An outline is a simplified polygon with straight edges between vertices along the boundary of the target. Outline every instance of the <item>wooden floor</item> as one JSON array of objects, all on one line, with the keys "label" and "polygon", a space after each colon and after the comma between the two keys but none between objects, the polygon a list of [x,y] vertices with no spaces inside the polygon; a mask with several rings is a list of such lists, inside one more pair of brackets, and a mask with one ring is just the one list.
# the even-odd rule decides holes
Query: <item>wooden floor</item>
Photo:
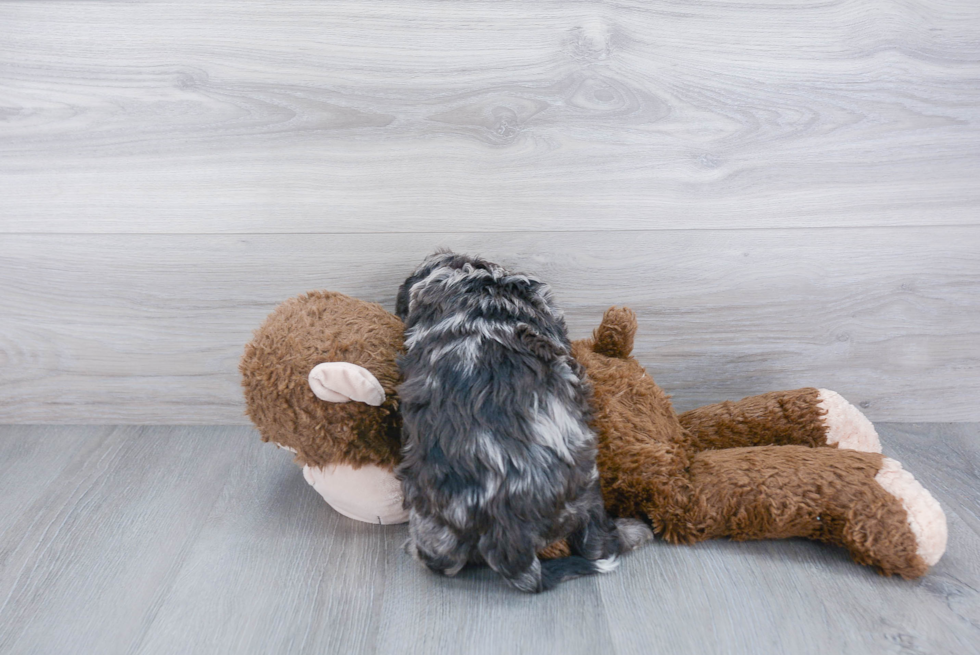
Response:
[{"label": "wooden floor", "polygon": [[613,575],[573,581],[536,598],[514,592],[486,570],[466,571],[454,580],[428,575],[399,549],[407,529],[355,523],[335,513],[309,488],[287,454],[261,442],[251,427],[189,427],[9,426],[0,428],[0,653],[490,653],[875,653],[980,653],[980,424],[881,424],[886,453],[901,460],[937,497],[948,513],[949,551],[928,576],[915,582],[884,578],[851,562],[842,550],[805,541],[739,543],[715,541],[688,548],[657,543],[629,557]]}]

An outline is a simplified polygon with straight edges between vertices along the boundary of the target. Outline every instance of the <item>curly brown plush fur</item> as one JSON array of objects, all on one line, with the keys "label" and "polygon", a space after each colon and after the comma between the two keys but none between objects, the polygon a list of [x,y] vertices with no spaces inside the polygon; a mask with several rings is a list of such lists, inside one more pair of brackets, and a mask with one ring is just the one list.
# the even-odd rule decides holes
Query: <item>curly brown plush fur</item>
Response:
[{"label": "curly brown plush fur", "polygon": [[818,405],[819,390],[812,388],[803,388],[798,390],[772,392],[749,398],[737,403],[729,401],[688,411],[678,416],[680,423],[691,436],[690,446],[698,450],[766,445],[804,445],[812,447],[827,446],[826,427],[821,419],[825,412]]},{"label": "curly brown plush fur", "polygon": [[[691,543],[710,538],[751,539],[805,537],[845,546],[858,563],[873,565],[885,573],[915,578],[926,571],[906,500],[891,493],[886,482],[901,467],[877,453],[849,450],[829,442],[824,406],[816,389],[776,392],[676,414],[667,396],[631,355],[637,319],[629,309],[609,309],[592,338],[573,343],[573,355],[585,369],[594,389],[592,426],[599,438],[598,464],[605,503],[611,515],[646,519],[663,538],[673,543]],[[249,412],[265,439],[296,449],[299,462],[322,466],[331,463],[392,465],[398,458],[399,423],[395,388],[399,382],[395,358],[402,349],[402,324],[381,307],[336,294],[315,293],[287,302],[272,315],[247,348],[242,364]],[[375,373],[388,397],[378,409],[359,403],[329,404],[315,398],[305,380],[310,368],[323,361],[349,361]],[[932,526],[918,524],[918,530],[932,529],[935,560],[944,548],[945,518],[928,493],[917,486],[916,494],[930,504]],[[550,545],[541,556],[566,556],[566,544]]]},{"label": "curly brown plush fur", "polygon": [[[256,332],[240,363],[248,415],[258,428],[264,441],[275,443],[295,451],[298,463],[317,467],[340,462],[357,466],[372,463],[389,469],[399,461],[401,424],[396,389],[401,380],[395,358],[403,350],[403,323],[379,305],[358,300],[339,293],[314,291],[282,303]],[[386,399],[380,407],[373,407],[360,402],[326,403],[317,398],[309,388],[308,374],[316,364],[334,361],[356,362],[374,374],[384,388]]]},{"label": "curly brown plush fur", "polygon": [[929,568],[916,552],[916,541],[901,503],[874,481],[884,458],[879,454],[823,447],[826,443],[816,389],[772,393],[735,403],[724,403],[690,412],[685,416],[694,433],[688,432],[671,407],[670,400],[629,353],[636,321],[629,309],[610,309],[592,339],[574,343],[573,354],[586,369],[595,389],[593,425],[600,437],[598,462],[606,505],[612,515],[646,517],[659,535],[674,543],[692,543],[709,538],[728,537],[738,540],[795,537],[806,537],[848,547],[857,562],[876,565],[886,573],[916,578]]}]

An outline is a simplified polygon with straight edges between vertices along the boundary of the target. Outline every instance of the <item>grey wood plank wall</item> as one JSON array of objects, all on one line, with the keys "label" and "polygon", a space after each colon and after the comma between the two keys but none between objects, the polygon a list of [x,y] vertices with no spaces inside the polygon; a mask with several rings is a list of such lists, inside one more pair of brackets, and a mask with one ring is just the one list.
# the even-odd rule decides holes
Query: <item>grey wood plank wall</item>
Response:
[{"label": "grey wood plank wall", "polygon": [[278,301],[313,288],[330,288],[391,305],[396,285],[415,262],[438,244],[481,253],[543,276],[554,284],[575,337],[586,336],[609,304],[629,304],[641,314],[637,355],[683,408],[768,390],[812,384],[838,389],[878,421],[980,421],[980,39],[980,5],[972,0],[811,3],[758,2],[287,2],[0,2],[0,422],[243,423],[235,364],[245,340]]}]

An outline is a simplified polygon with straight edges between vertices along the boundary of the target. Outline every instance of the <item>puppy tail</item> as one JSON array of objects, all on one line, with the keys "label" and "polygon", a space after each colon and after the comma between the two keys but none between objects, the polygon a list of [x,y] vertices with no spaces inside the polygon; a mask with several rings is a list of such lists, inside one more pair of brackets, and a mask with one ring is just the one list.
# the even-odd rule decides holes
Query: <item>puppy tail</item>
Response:
[{"label": "puppy tail", "polygon": [[543,561],[541,565],[540,591],[547,591],[565,581],[584,576],[611,572],[616,569],[619,563],[616,556],[604,559],[591,560],[578,556],[569,556],[567,557]]}]

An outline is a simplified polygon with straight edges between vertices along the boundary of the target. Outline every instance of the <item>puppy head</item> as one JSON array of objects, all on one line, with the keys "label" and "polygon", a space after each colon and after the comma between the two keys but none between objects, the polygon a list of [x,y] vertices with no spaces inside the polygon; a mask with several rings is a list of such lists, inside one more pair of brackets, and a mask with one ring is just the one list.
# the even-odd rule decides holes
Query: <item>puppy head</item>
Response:
[{"label": "puppy head", "polygon": [[364,302],[338,293],[314,292],[283,302],[257,330],[240,363],[248,415],[257,426],[264,441],[273,442],[296,452],[299,463],[315,467],[335,464],[392,466],[399,461],[401,425],[395,389],[401,381],[396,359],[403,350],[403,324],[378,304]]},{"label": "puppy head", "polygon": [[436,271],[443,268],[453,268],[463,264],[469,258],[445,249],[440,249],[425,259],[406,280],[400,287],[397,294],[395,313],[401,321],[406,321],[409,313],[412,309],[414,297],[412,292],[417,293],[417,288],[419,284],[426,280]]},{"label": "puppy head", "polygon": [[481,258],[461,254],[446,250],[439,250],[425,259],[399,288],[396,300],[396,314],[405,324],[406,328],[411,328],[417,319],[438,315],[451,298],[458,300],[461,293],[476,291],[493,284],[498,290],[527,301],[540,309],[551,311],[547,306],[551,300],[547,285],[531,276],[511,273],[501,266]]}]

